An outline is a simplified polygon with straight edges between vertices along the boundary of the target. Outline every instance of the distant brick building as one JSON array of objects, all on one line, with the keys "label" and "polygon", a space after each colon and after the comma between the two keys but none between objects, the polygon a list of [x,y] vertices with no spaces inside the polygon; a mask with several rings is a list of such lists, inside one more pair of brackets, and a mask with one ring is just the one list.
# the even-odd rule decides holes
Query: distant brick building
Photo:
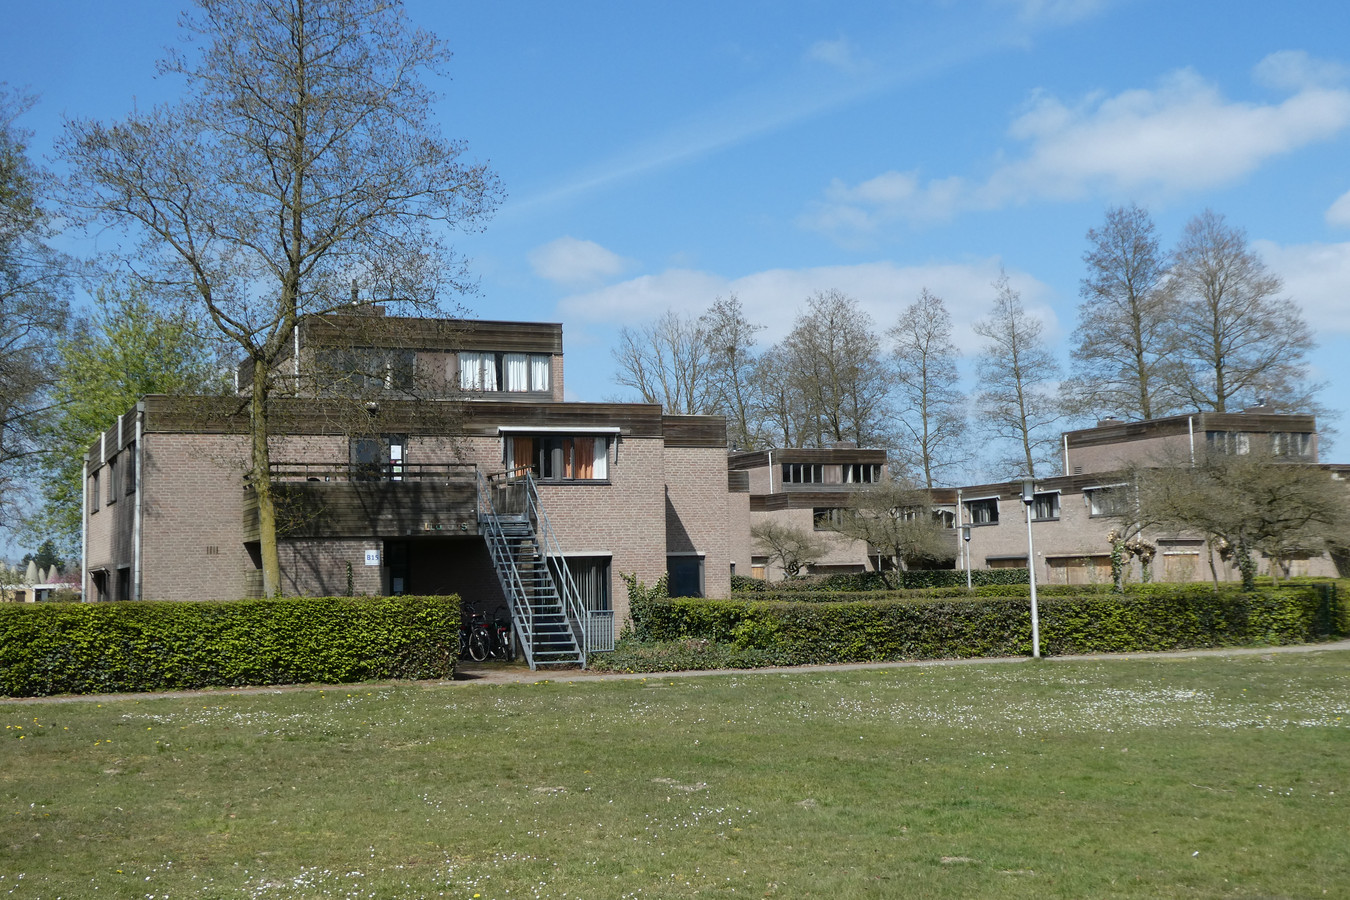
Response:
[{"label": "distant brick building", "polygon": [[[1199,413],[1140,421],[1103,420],[1096,427],[1066,432],[1060,441],[1064,475],[1036,479],[1031,508],[1037,581],[1064,584],[1111,583],[1110,531],[1121,527],[1121,514],[1128,514],[1132,501],[1120,472],[1130,464],[1186,465],[1196,453],[1216,449],[1239,454],[1263,448],[1293,464],[1317,464],[1318,443],[1314,416],[1271,413],[1260,407],[1239,413]],[[958,524],[971,524],[968,548],[971,568],[1027,567],[1028,561],[1026,513],[1021,482],[1001,482],[940,491],[937,498],[959,508]],[[1222,560],[1199,534],[1151,529],[1141,537],[1156,549],[1151,575],[1157,581],[1188,581],[1237,578],[1235,562]],[[1333,560],[1316,552],[1289,561],[1291,575],[1336,575]],[[1130,577],[1136,581],[1142,576],[1140,560],[1130,561]],[[1269,560],[1258,560],[1263,572],[1269,573]]]}]

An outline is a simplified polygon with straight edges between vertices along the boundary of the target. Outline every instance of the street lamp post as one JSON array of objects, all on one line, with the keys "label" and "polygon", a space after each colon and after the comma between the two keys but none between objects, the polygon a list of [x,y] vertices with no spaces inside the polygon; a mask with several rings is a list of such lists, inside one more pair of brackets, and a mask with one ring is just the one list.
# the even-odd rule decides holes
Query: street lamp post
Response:
[{"label": "street lamp post", "polygon": [[1036,580],[1036,569],[1032,531],[1032,513],[1034,502],[1034,479],[1028,478],[1022,481],[1022,498],[1026,511],[1028,550],[1028,567],[1030,586],[1031,613],[1033,658],[1040,658],[1038,607]]},{"label": "street lamp post", "polygon": [[961,535],[964,542],[964,557],[966,574],[967,588],[969,593],[972,589],[971,566],[970,549],[969,543],[971,539],[971,524],[963,524],[961,527]]}]

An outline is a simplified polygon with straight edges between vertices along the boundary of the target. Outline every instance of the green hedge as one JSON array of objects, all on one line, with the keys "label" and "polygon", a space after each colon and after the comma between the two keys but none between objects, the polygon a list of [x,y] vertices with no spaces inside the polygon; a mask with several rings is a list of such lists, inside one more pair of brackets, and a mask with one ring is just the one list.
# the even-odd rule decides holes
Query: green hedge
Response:
[{"label": "green hedge", "polygon": [[[732,576],[731,588],[733,595],[741,593],[787,595],[803,593],[828,594],[945,588],[966,588],[966,572],[959,569],[917,570],[882,572],[843,573],[823,576],[812,576],[775,582],[744,576]],[[1029,585],[1029,574],[1026,568],[971,570],[971,581],[973,586]]]},{"label": "green hedge", "polygon": [[292,598],[219,602],[139,602],[0,606],[0,694],[15,696],[136,691],[315,682],[335,683],[380,678],[442,678],[452,676],[458,647],[459,597],[403,597],[363,598]]},{"label": "green hedge", "polygon": [[[963,597],[957,598],[894,598],[821,603],[678,599],[646,601],[633,607],[636,639],[603,662],[608,668],[652,670],[679,656],[680,668],[697,668],[700,657],[711,665],[782,665],[1024,655],[1031,655],[1029,602],[1023,597]],[[1336,600],[1334,590],[1305,585],[1245,594],[1229,589],[1216,594],[1209,586],[1146,585],[1128,595],[1042,596],[1039,603],[1043,655],[1149,651],[1237,645],[1297,643],[1325,639],[1343,633],[1346,606]]]}]

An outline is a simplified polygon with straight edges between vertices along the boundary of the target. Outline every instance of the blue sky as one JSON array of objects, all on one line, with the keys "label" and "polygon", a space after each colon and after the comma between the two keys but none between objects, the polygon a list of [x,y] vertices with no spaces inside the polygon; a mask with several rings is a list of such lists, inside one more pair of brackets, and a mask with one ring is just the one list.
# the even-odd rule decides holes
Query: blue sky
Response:
[{"label": "blue sky", "polygon": [[[468,309],[481,318],[561,321],[565,328],[568,396],[582,400],[621,398],[610,353],[619,326],[640,326],[670,307],[697,314],[717,296],[736,292],[770,343],[783,335],[808,294],[835,287],[857,298],[883,331],[925,285],[947,301],[967,355],[978,345],[969,327],[993,302],[991,283],[1003,266],[1067,363],[1088,231],[1111,205],[1135,202],[1151,210],[1165,246],[1175,243],[1189,217],[1209,206],[1246,230],[1254,247],[1302,306],[1319,339],[1313,372],[1342,431],[1350,420],[1350,164],[1350,3],[1176,2],[1172,0],[928,0],[904,3],[826,2],[538,3],[408,0],[410,18],[444,38],[456,52],[435,114],[446,135],[467,140],[473,157],[492,161],[509,195],[485,232],[455,238],[482,284]],[[0,42],[0,79],[37,93],[40,103],[23,121],[47,154],[64,117],[119,118],[132,108],[174,98],[179,84],[155,78],[154,62],[176,39],[177,2],[46,2],[11,6]],[[116,246],[115,234],[67,240],[71,249]]]}]

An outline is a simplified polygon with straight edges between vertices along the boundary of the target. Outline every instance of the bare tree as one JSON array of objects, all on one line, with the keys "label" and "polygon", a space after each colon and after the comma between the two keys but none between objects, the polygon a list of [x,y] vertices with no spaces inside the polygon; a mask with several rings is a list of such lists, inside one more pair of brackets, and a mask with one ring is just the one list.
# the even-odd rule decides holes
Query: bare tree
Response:
[{"label": "bare tree", "polygon": [[1188,530],[1201,534],[1224,556],[1233,557],[1241,572],[1245,589],[1251,590],[1256,569],[1253,553],[1261,552],[1269,558],[1272,577],[1278,579],[1281,566],[1296,554],[1317,554],[1336,547],[1350,525],[1350,488],[1320,467],[1286,461],[1264,449],[1255,447],[1242,454],[1210,450],[1200,453],[1193,462],[1134,469],[1131,476],[1138,492],[1138,518],[1143,525]]},{"label": "bare tree", "polygon": [[1088,271],[1080,286],[1083,302],[1078,309],[1079,321],[1073,339],[1073,373],[1063,392],[1067,407],[1081,415],[1147,419],[1183,410],[1186,402],[1175,359],[1177,340],[1166,284],[1166,259],[1160,250],[1153,222],[1146,211],[1134,205],[1108,209],[1102,228],[1088,230],[1089,249],[1082,255]]},{"label": "bare tree", "polygon": [[1000,462],[1009,469],[1009,475],[1036,477],[1036,465],[1040,464],[1043,471],[1054,454],[1058,440],[1053,428],[1062,416],[1052,391],[1060,369],[1042,340],[1042,323],[1026,313],[1018,292],[1012,288],[1005,273],[993,283],[997,293],[992,315],[975,323],[974,331],[987,341],[978,362],[978,393],[976,398],[984,428],[990,436],[1012,448],[1008,457]]},{"label": "bare tree", "polygon": [[764,551],[770,561],[778,561],[787,578],[797,578],[803,568],[807,568],[821,558],[827,550],[825,542],[812,532],[770,520],[766,520],[751,527],[751,534],[758,547]]},{"label": "bare tree", "polygon": [[1227,226],[1222,215],[1207,210],[1189,221],[1172,263],[1172,288],[1179,303],[1174,309],[1180,336],[1180,353],[1185,364],[1183,387],[1195,409],[1223,412],[1251,401],[1266,400],[1275,410],[1306,411],[1312,408],[1314,387],[1309,384],[1307,356],[1315,343],[1296,302],[1278,297],[1283,285],[1248,247],[1245,231]]},{"label": "bare tree", "polygon": [[710,389],[714,408],[726,417],[728,424],[728,438],[732,445],[746,450],[757,449],[763,442],[763,430],[755,403],[754,384],[756,361],[754,350],[757,333],[763,330],[764,326],[751,323],[745,316],[738,298],[734,293],[727,298],[718,297],[699,320],[708,347],[710,368]]},{"label": "bare tree", "polygon": [[955,532],[938,518],[929,490],[900,480],[890,480],[852,494],[835,530],[848,537],[868,543],[900,569],[926,566],[951,560],[956,552]]},{"label": "bare tree", "polygon": [[805,446],[809,429],[810,415],[797,391],[797,379],[789,353],[780,345],[776,345],[765,352],[756,362],[752,386],[756,413],[762,428],[765,441],[771,446],[788,447]]},{"label": "bare tree", "polygon": [[705,329],[702,322],[668,309],[654,324],[642,329],[621,328],[619,346],[612,354],[619,367],[615,382],[636,389],[644,402],[660,404],[666,413],[680,415],[700,415],[714,412],[713,363]]},{"label": "bare tree", "polygon": [[6,522],[18,498],[18,486],[27,482],[18,474],[35,461],[44,446],[35,437],[51,406],[47,391],[56,370],[52,363],[56,343],[64,326],[66,313],[65,288],[68,263],[47,244],[54,235],[50,215],[39,200],[49,175],[29,159],[27,152],[28,133],[18,126],[16,119],[31,107],[32,99],[8,92],[0,84],[0,522]]},{"label": "bare tree", "polygon": [[182,26],[196,56],[170,55],[160,70],[186,79],[187,93],[182,103],[133,114],[121,123],[71,122],[61,147],[72,168],[72,201],[96,216],[129,229],[138,240],[143,277],[161,290],[178,291],[244,353],[252,368],[249,482],[259,498],[263,590],[275,594],[280,584],[270,467],[268,404],[277,370],[301,317],[349,307],[353,285],[364,300],[383,299],[404,308],[438,311],[447,291],[465,288],[465,271],[442,237],[445,226],[473,227],[492,211],[501,191],[488,166],[461,162],[465,145],[445,139],[427,119],[432,97],[420,75],[441,70],[450,55],[441,40],[408,24],[398,0],[196,0],[196,13],[183,16]]},{"label": "bare tree", "polygon": [[897,449],[903,464],[921,473],[924,486],[930,490],[941,476],[968,457],[959,444],[966,430],[965,397],[958,388],[957,351],[953,342],[951,318],[941,298],[924,288],[917,300],[908,305],[888,334],[892,341],[893,374],[897,385],[897,412],[902,434]]},{"label": "bare tree", "polygon": [[797,398],[807,413],[809,425],[807,441],[819,447],[847,440],[864,447],[884,442],[887,401],[885,379],[879,357],[880,346],[872,320],[852,298],[834,289],[816,293],[807,300],[807,309],[797,317],[794,327],[781,345],[795,382]]}]

